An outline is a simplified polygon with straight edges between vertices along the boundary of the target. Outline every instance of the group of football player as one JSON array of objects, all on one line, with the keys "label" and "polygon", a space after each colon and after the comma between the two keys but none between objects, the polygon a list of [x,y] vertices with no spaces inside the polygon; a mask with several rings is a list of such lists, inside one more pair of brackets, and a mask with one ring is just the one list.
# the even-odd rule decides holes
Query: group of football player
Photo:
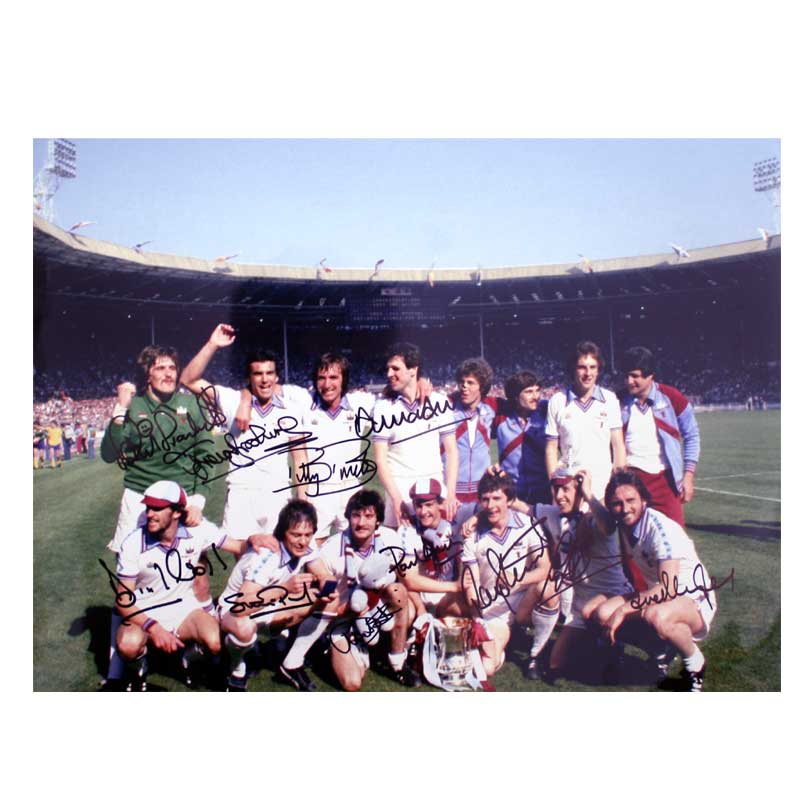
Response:
[{"label": "group of football player", "polygon": [[[246,690],[249,673],[271,652],[278,678],[305,692],[317,688],[304,669],[311,658],[326,659],[336,682],[346,691],[359,690],[372,660],[403,686],[415,687],[423,681],[422,644],[438,626],[463,618],[475,685],[491,690],[515,630],[531,641],[523,672],[532,681],[587,673],[602,681],[619,680],[627,641],[646,651],[656,679],[666,679],[672,660],[680,654],[684,669],[672,684],[695,692],[702,688],[706,663],[697,643],[707,635],[717,601],[684,525],[683,504],[691,500],[701,441],[691,404],[679,390],[655,381],[656,364],[651,351],[637,346],[624,355],[627,394],[622,398],[597,383],[604,366],[601,351],[593,342],[579,342],[566,365],[565,386],[544,401],[540,377],[521,370],[504,380],[505,398],[490,396],[494,373],[484,358],[467,359],[455,369],[456,392],[445,396],[424,379],[422,353],[413,343],[397,343],[386,352],[386,384],[379,396],[349,388],[350,366],[345,356],[331,350],[315,360],[309,389],[279,382],[279,357],[269,349],[249,352],[243,387],[214,386],[203,377],[218,350],[233,346],[237,331],[223,322],[183,369],[175,349],[150,346],[139,355],[139,383],[120,383],[115,409],[102,441],[102,457],[124,468],[124,490],[115,534],[108,547],[117,554],[116,600],[107,688],[146,689],[148,648],[179,654],[184,679],[191,684],[201,664],[219,663],[228,691]],[[221,526],[203,517],[209,486],[224,473],[228,483]],[[236,557],[223,592],[213,601],[208,573],[222,559],[221,550]]]}]

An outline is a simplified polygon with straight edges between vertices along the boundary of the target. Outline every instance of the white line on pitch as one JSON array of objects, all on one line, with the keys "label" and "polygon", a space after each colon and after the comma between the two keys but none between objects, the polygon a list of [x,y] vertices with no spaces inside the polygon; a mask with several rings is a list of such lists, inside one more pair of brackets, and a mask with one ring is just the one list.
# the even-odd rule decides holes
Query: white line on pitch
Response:
[{"label": "white line on pitch", "polygon": [[745,494],[705,488],[696,486],[694,491],[702,491],[746,498],[781,503],[780,499],[756,496]]},{"label": "white line on pitch", "polygon": [[731,475],[715,476],[703,476],[703,480],[713,480],[754,476],[759,475],[780,474],[780,470],[773,471],[757,472],[735,474]]}]

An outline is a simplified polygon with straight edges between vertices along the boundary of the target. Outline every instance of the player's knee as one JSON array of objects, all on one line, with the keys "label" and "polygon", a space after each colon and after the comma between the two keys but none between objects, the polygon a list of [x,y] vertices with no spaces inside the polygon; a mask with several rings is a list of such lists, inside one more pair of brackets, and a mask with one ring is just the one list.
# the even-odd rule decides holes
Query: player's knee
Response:
[{"label": "player's knee", "polygon": [[224,631],[231,633],[240,641],[248,641],[253,638],[257,631],[257,623],[248,617],[236,617],[230,614],[226,614],[223,624]]},{"label": "player's knee", "polygon": [[146,641],[146,636],[141,633],[139,629],[133,630],[126,630],[121,627],[117,639],[117,649],[122,658],[126,660],[133,660],[139,657],[144,652]]},{"label": "player's knee", "polygon": [[390,610],[398,610],[406,606],[408,602],[408,593],[405,587],[401,584],[396,582],[388,586],[384,591],[384,602],[389,606]]},{"label": "player's knee", "polygon": [[220,632],[218,626],[204,630],[202,634],[202,643],[207,652],[213,655],[218,655],[221,650],[221,641]]},{"label": "player's knee", "polygon": [[358,691],[361,687],[362,683],[362,676],[355,672],[351,672],[341,676],[340,681],[342,687],[345,691],[352,692]]},{"label": "player's knee", "polygon": [[668,633],[671,626],[667,612],[662,606],[650,606],[645,612],[643,616],[644,620],[655,632],[662,640],[668,638]]}]

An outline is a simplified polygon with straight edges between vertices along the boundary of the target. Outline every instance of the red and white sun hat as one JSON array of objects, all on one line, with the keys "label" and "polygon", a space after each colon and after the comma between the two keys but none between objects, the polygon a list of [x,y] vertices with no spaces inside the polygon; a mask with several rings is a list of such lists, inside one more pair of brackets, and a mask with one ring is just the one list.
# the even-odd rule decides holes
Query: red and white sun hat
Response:
[{"label": "red and white sun hat", "polygon": [[552,487],[564,486],[570,483],[575,477],[580,468],[575,465],[560,465],[555,471],[550,479],[550,483]]},{"label": "red and white sun hat", "polygon": [[186,506],[187,500],[186,494],[179,484],[173,481],[162,480],[154,483],[145,490],[143,504],[149,508],[162,509],[172,506],[183,508]]},{"label": "red and white sun hat", "polygon": [[431,478],[417,480],[409,491],[409,495],[412,501],[423,501],[440,498],[444,499],[446,496],[446,488],[442,486],[438,480]]}]

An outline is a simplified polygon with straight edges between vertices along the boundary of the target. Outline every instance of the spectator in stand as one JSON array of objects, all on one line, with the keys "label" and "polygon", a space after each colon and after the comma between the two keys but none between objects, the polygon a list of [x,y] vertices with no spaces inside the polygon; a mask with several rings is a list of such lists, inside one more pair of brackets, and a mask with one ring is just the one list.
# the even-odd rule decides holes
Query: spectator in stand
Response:
[{"label": "spectator in stand", "polygon": [[662,512],[683,527],[685,523],[682,504],[691,502],[694,492],[694,475],[700,453],[700,436],[692,405],[678,389],[655,381],[656,360],[651,351],[643,347],[634,347],[626,351],[623,362],[629,396],[622,403],[621,411],[628,467],[639,476],[651,496],[650,507]]}]

